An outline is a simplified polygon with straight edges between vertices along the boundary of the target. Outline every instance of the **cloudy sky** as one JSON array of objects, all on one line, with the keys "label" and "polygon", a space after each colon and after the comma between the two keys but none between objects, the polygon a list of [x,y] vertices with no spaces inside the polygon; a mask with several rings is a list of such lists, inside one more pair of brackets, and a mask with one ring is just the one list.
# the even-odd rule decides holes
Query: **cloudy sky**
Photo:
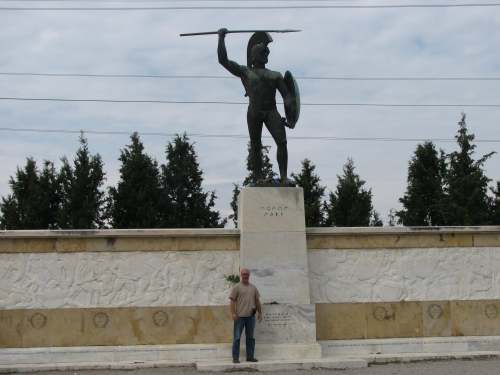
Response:
[{"label": "cloudy sky", "polygon": [[[89,11],[0,11],[0,72],[167,75],[229,75],[216,61],[216,37],[179,38],[178,33],[208,30],[260,28],[299,28],[302,33],[274,35],[268,68],[282,72],[291,70],[296,76],[379,77],[500,77],[500,7],[463,8],[210,10]],[[466,112],[469,129],[481,140],[499,140],[500,108],[469,108],[464,106],[440,108],[391,108],[304,106],[296,129],[289,131],[289,172],[298,171],[304,157],[312,160],[323,183],[330,190],[335,189],[337,177],[348,157],[353,158],[358,172],[373,192],[375,209],[385,218],[391,208],[399,208],[398,200],[406,188],[407,164],[418,142],[349,141],[292,139],[300,136],[420,138],[454,138],[461,111]],[[0,100],[0,127],[48,129],[220,134],[246,135],[246,109],[244,105],[68,103]],[[0,75],[0,97],[95,99],[231,101],[245,101],[240,81],[234,79],[180,79],[48,77]],[[303,103],[472,104],[500,104],[500,81],[370,81],[298,80]],[[232,184],[245,177],[246,138],[234,139],[194,137],[207,189],[215,189],[219,197],[217,205],[224,215],[229,213]],[[78,134],[47,134],[0,131],[0,196],[9,193],[8,179],[28,156],[56,161],[64,154],[71,158],[78,146]],[[130,141],[127,135],[87,135],[91,150],[102,155],[109,185],[117,182],[119,150]],[[17,6],[123,6],[228,5],[228,2],[186,1],[58,2],[40,1],[34,2],[1,0],[0,7]],[[454,0],[363,0],[357,1],[236,2],[230,5],[353,4],[455,4]],[[227,36],[228,53],[231,59],[244,64],[248,34]],[[164,149],[169,137],[142,136],[146,150],[160,162],[164,161]],[[500,180],[500,155],[495,155],[486,165],[488,176]],[[479,143],[478,154],[499,150],[500,143]],[[454,142],[436,142],[448,153],[457,147]],[[270,145],[273,158],[276,148],[268,137],[263,143]]]}]

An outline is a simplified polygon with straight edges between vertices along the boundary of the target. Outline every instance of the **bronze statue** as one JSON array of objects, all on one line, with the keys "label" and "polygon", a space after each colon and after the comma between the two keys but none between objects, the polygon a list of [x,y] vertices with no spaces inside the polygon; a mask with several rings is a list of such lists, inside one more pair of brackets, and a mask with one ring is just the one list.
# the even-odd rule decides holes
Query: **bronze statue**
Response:
[{"label": "bronze statue", "polygon": [[250,136],[251,156],[258,180],[262,178],[262,144],[261,139],[263,123],[271,134],[277,146],[277,158],[282,184],[289,184],[287,177],[288,154],[285,125],[293,129],[297,119],[292,118],[288,119],[281,117],[276,106],[276,91],[279,91],[285,102],[285,108],[295,106],[295,97],[287,85],[281,73],[270,70],[266,68],[270,51],[267,45],[273,40],[268,32],[257,32],[252,35],[248,43],[247,52],[247,65],[240,65],[228,59],[225,43],[227,29],[223,28],[219,30],[218,57],[219,63],[223,66],[232,74],[240,78],[242,82],[249,100],[247,115],[248,130]]},{"label": "bronze statue", "polygon": [[[247,120],[250,139],[250,157],[255,168],[255,173],[260,183],[265,183],[262,179],[262,144],[261,140],[262,130],[264,124],[271,134],[277,146],[277,157],[282,185],[290,185],[287,174],[288,155],[286,133],[285,127],[294,128],[300,113],[300,99],[298,87],[291,73],[287,71],[284,76],[280,73],[266,68],[270,51],[268,45],[273,40],[268,31],[273,32],[294,32],[300,30],[269,30],[257,31],[250,37],[247,48],[247,65],[241,65],[228,59],[225,43],[226,33],[254,32],[250,30],[229,31],[225,27],[215,32],[210,32],[183,34],[180,36],[218,34],[219,38],[218,45],[218,62],[232,74],[240,78],[245,89],[246,94],[249,98],[249,104],[247,114]],[[276,108],[276,91],[279,91],[284,101],[286,118],[282,117]]]}]

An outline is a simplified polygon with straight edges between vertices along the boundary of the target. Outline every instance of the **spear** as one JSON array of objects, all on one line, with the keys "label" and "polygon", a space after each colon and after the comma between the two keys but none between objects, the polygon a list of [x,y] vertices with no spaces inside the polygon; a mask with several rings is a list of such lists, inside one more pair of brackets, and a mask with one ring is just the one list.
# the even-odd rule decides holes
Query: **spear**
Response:
[{"label": "spear", "polygon": [[[236,33],[248,33],[261,32],[280,33],[284,33],[299,32],[302,30],[294,29],[280,29],[278,30],[229,30],[225,33],[227,34]],[[182,37],[188,36],[209,35],[218,34],[218,31],[210,31],[208,32],[183,33],[179,35]]]}]

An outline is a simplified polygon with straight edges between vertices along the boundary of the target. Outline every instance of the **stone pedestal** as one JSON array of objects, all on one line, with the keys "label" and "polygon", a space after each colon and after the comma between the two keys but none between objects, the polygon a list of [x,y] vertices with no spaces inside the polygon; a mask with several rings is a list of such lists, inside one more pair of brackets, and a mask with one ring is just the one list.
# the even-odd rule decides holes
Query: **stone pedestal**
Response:
[{"label": "stone pedestal", "polygon": [[240,231],[240,266],[251,270],[251,281],[260,290],[263,303],[269,302],[305,304],[310,304],[304,210],[303,193],[302,188],[282,187],[254,187],[242,189],[239,196],[238,222]]},{"label": "stone pedestal", "polygon": [[303,192],[302,188],[286,187],[252,187],[242,189],[239,196],[238,217],[238,224],[240,231],[240,267],[251,269],[251,281],[259,290],[263,304],[263,322],[256,325],[257,355],[265,359],[317,358],[321,357],[321,349],[316,340],[315,307],[310,300]]}]

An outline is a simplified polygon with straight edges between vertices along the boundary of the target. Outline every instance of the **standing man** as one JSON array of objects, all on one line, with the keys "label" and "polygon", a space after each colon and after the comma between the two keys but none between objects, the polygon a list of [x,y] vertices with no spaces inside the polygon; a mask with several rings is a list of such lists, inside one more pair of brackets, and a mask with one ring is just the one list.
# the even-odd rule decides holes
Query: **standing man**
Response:
[{"label": "standing man", "polygon": [[231,315],[234,322],[233,341],[232,351],[233,363],[239,363],[240,345],[240,337],[245,327],[246,345],[246,354],[248,362],[258,362],[254,355],[255,351],[255,338],[254,340],[255,318],[256,313],[259,323],[262,319],[262,310],[260,300],[260,295],[256,287],[249,282],[250,271],[244,267],[240,272],[240,282],[232,288],[229,296]]}]

